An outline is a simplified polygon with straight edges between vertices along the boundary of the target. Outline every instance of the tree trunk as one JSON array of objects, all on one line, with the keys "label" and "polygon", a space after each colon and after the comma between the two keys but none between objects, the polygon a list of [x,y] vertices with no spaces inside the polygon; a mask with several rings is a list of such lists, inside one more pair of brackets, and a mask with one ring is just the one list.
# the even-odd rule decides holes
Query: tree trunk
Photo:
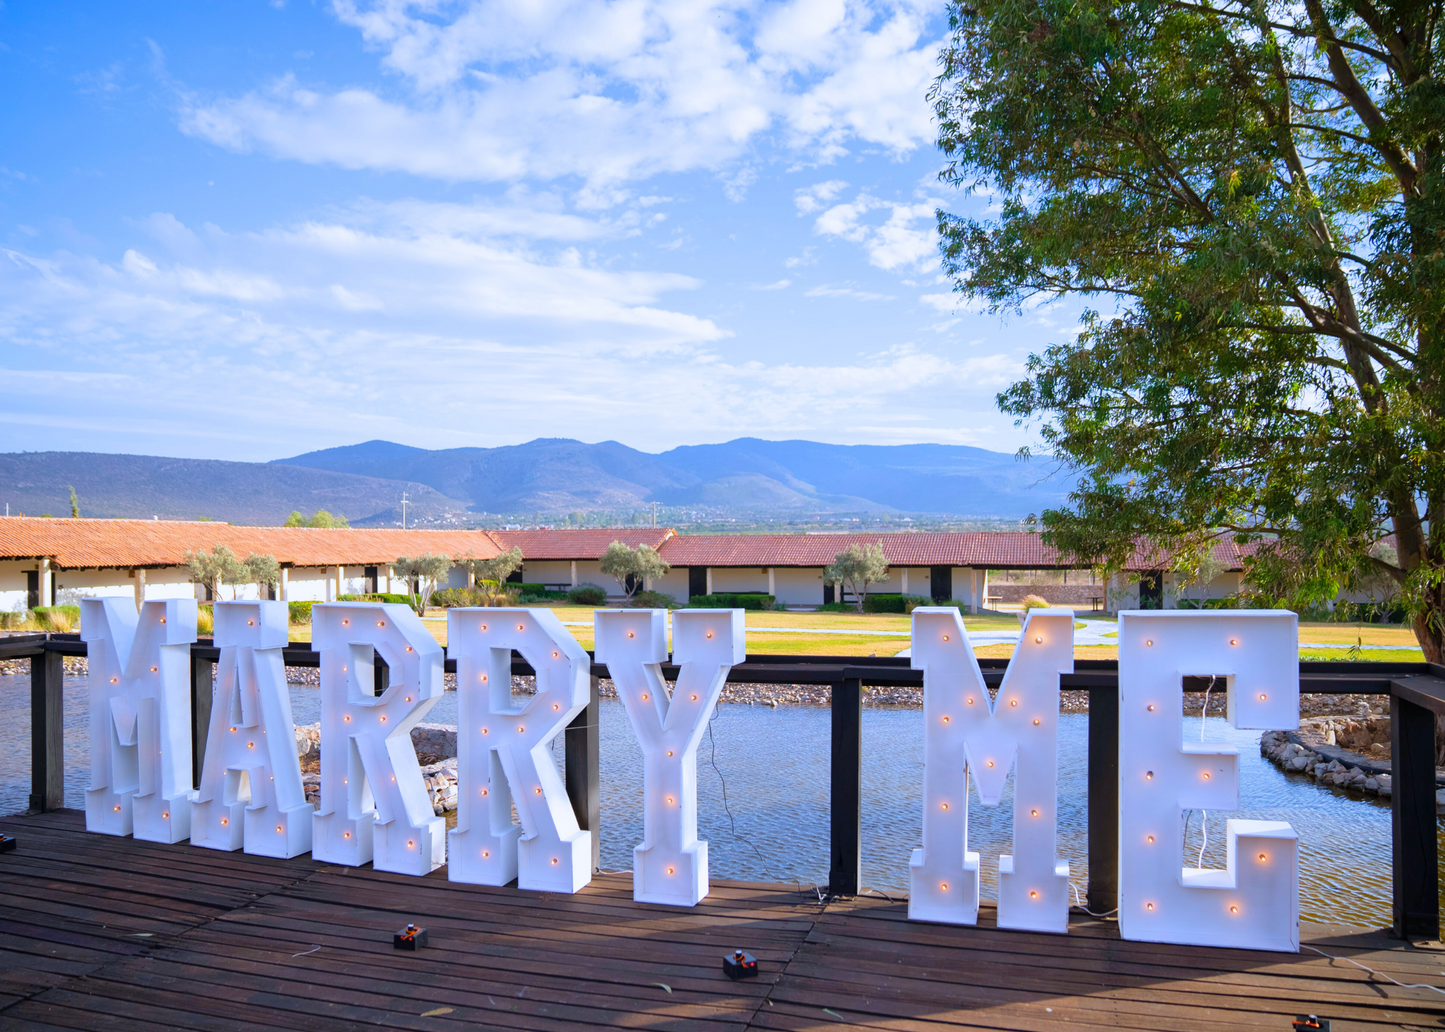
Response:
[{"label": "tree trunk", "polygon": [[[1415,633],[1427,663],[1441,664],[1445,655],[1445,634],[1436,628],[1445,627],[1445,613],[1438,608],[1442,600],[1440,589],[1432,589],[1430,595],[1431,609],[1416,615],[1414,622]],[[1435,719],[1436,729],[1435,742],[1437,767],[1445,767],[1445,716],[1437,714]]]}]

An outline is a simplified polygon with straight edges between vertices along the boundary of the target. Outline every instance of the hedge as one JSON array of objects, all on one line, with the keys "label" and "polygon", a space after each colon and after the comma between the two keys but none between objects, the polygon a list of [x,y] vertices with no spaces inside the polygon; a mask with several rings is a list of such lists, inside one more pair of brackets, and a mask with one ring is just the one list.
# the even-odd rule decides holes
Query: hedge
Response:
[{"label": "hedge", "polygon": [[773,610],[776,605],[776,599],[774,595],[759,593],[714,593],[710,595],[693,596],[689,600],[688,608],[707,608],[726,609],[739,608],[747,610]]},{"label": "hedge", "polygon": [[904,595],[900,593],[878,593],[864,595],[863,611],[867,613],[892,613],[903,614],[910,611],[910,606],[930,605],[932,600],[924,596]]},{"label": "hedge", "polygon": [[338,596],[338,601],[351,602],[380,602],[409,605],[411,600],[408,595],[395,593],[369,593],[365,594],[350,594]]}]

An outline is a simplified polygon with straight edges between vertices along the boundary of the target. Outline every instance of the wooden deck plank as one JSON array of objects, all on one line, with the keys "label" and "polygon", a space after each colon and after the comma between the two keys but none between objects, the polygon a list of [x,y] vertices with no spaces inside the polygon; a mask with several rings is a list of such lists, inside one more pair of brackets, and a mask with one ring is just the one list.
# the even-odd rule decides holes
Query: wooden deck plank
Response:
[{"label": "wooden deck plank", "polygon": [[[80,813],[0,819],[0,828],[21,838],[21,849],[0,858],[0,1027],[8,1031],[171,1029],[206,1032],[391,1028],[416,1032],[482,1027],[544,1032],[586,1026],[724,1032],[852,1027],[903,1032],[941,1032],[945,1029],[1148,1032],[1158,1029],[1265,1032],[1308,1010],[1353,1029],[1445,1028],[1445,998],[1426,990],[1407,990],[1325,957],[1123,942],[1112,924],[1079,916],[1064,936],[998,930],[986,909],[978,926],[965,928],[907,921],[905,904],[877,896],[826,902],[792,887],[723,882],[695,909],[633,903],[630,872],[600,874],[576,896],[451,883],[442,870],[421,878],[319,864],[308,856],[286,860],[86,834]],[[1304,941],[1407,982],[1444,983],[1445,955],[1408,948],[1367,929],[1305,928]],[[760,958],[762,977],[734,984],[720,972],[722,954],[740,945]],[[392,950],[390,934],[409,920],[429,928],[430,948],[414,955]]]}]

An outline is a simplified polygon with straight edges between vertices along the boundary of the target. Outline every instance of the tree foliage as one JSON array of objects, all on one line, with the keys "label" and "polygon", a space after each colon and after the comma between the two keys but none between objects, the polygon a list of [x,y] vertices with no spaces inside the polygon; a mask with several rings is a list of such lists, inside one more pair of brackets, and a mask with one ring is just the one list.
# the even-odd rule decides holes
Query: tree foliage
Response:
[{"label": "tree foliage", "polygon": [[339,528],[349,528],[349,521],[344,516],[334,515],[324,509],[319,509],[308,519],[300,510],[293,510],[286,519],[284,526],[289,527]]},{"label": "tree foliage", "polygon": [[863,611],[864,601],[868,584],[886,580],[889,574],[889,565],[880,542],[869,545],[852,544],[845,551],[836,555],[834,561],[825,568],[823,576],[825,583],[848,586],[855,596],[859,613]]},{"label": "tree foliage", "polygon": [[446,576],[454,564],[453,560],[445,555],[429,553],[423,553],[413,557],[399,556],[392,565],[394,574],[402,577],[407,585],[410,604],[419,615],[424,615],[431,596],[441,578]]},{"label": "tree foliage", "polygon": [[523,567],[523,553],[519,547],[514,546],[510,550],[487,560],[469,560],[467,564],[476,581],[477,587],[482,593],[487,605],[495,604],[496,598],[508,576]]},{"label": "tree foliage", "polygon": [[642,587],[647,579],[660,577],[671,568],[653,547],[645,544],[632,548],[619,541],[614,541],[608,546],[600,563],[600,573],[616,578],[628,601]]},{"label": "tree foliage", "polygon": [[247,580],[261,588],[278,586],[281,578],[281,567],[275,557],[269,554],[250,553],[242,562]]},{"label": "tree foliage", "polygon": [[248,575],[247,568],[225,544],[217,544],[210,553],[201,550],[187,551],[184,556],[185,562],[195,580],[208,588],[210,596],[213,600],[219,599],[220,586],[227,583],[235,585]]},{"label": "tree foliage", "polygon": [[[997,213],[977,219],[938,213],[946,266],[960,292],[1000,311],[1071,294],[1093,299],[1077,336],[1031,357],[1026,377],[999,396],[1002,409],[1037,427],[1049,449],[1085,474],[1068,507],[1042,514],[1047,537],[1069,552],[1119,569],[1140,533],[1175,551],[1201,553],[1212,538],[1256,542],[1248,576],[1298,603],[1326,600],[1374,575],[1390,578],[1410,610],[1427,659],[1442,660],[1445,565],[1439,529],[1445,516],[1445,256],[1445,184],[1441,170],[1445,91],[1439,83],[1443,0],[1258,0],[984,0],[951,8],[954,29],[933,94],[949,183],[991,192]],[[1395,561],[1375,547],[1393,534]]]}]

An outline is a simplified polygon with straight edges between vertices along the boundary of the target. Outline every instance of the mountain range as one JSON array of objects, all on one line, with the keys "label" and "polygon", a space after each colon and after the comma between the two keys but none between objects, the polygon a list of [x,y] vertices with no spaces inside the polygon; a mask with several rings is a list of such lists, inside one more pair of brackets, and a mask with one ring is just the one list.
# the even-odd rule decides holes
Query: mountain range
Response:
[{"label": "mountain range", "polygon": [[407,493],[409,520],[421,525],[466,522],[467,513],[564,515],[575,511],[636,510],[656,502],[666,507],[741,515],[796,515],[838,513],[918,513],[1015,519],[1061,502],[1075,481],[1046,457],[1022,463],[1012,455],[953,445],[843,445],[744,438],[720,444],[679,447],[659,454],[645,453],[613,441],[591,444],[565,439],[540,439],[514,446],[430,450],[381,441],[315,451],[265,464],[74,452],[0,454],[0,503],[9,503],[13,512],[68,514],[68,487],[75,487],[84,516],[187,518],[207,517],[240,523],[277,524],[294,509],[309,513],[320,507],[346,516],[356,525],[389,525],[399,521],[401,494]]}]

